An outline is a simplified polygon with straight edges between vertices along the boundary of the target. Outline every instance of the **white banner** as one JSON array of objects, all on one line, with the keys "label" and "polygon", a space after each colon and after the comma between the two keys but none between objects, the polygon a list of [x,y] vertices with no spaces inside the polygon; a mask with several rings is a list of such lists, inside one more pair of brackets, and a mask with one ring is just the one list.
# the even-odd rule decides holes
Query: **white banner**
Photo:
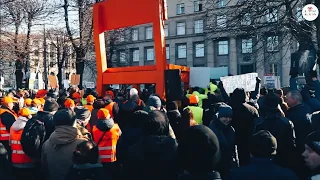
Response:
[{"label": "white banner", "polygon": [[191,67],[190,70],[190,86],[192,87],[196,87],[205,88],[209,85],[210,81],[210,68],[208,67]]},{"label": "white banner", "polygon": [[63,80],[63,84],[65,89],[68,89],[69,87],[69,80]]},{"label": "white banner", "polygon": [[233,76],[221,77],[220,79],[223,83],[224,89],[225,89],[227,93],[231,93],[237,88],[242,88],[246,90],[244,91],[253,91],[255,90],[256,82],[256,77],[259,75],[256,73],[250,73],[246,74]]},{"label": "white banner", "polygon": [[86,82],[85,86],[86,84],[86,88],[91,88],[89,89],[95,88],[95,83],[93,82]]}]

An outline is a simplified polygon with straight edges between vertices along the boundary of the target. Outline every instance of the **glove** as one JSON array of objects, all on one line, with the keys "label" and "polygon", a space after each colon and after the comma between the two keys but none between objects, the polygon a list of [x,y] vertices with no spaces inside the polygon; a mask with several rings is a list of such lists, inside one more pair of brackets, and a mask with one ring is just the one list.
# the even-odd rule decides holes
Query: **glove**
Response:
[{"label": "glove", "polygon": [[258,77],[256,77],[256,83],[260,84],[261,83],[261,79]]}]

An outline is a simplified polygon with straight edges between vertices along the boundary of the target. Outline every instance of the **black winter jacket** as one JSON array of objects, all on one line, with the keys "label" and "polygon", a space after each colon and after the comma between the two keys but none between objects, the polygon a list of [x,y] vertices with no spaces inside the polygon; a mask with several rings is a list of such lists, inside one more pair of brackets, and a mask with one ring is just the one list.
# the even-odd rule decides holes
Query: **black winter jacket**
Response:
[{"label": "black winter jacket", "polygon": [[48,112],[44,111],[39,111],[34,119],[39,120],[44,123],[46,132],[45,139],[45,140],[49,139],[50,135],[52,134],[55,129],[55,124],[53,120],[53,115]]},{"label": "black winter jacket", "polygon": [[261,130],[266,130],[270,132],[277,140],[277,153],[275,157],[275,162],[282,167],[291,168],[293,167],[291,166],[297,162],[296,154],[297,152],[295,142],[295,137],[294,126],[292,122],[288,119],[284,117],[282,117],[280,112],[267,112],[265,116],[262,116],[255,120],[255,133]]},{"label": "black winter jacket", "polygon": [[218,172],[211,172],[213,173],[203,174],[188,174],[180,176],[179,180],[221,180],[221,176],[220,175]]},{"label": "black winter jacket", "polygon": [[65,180],[111,180],[111,178],[105,175],[103,168],[104,167],[100,164],[81,164],[77,165],[73,165],[73,166],[69,171],[65,178]]}]

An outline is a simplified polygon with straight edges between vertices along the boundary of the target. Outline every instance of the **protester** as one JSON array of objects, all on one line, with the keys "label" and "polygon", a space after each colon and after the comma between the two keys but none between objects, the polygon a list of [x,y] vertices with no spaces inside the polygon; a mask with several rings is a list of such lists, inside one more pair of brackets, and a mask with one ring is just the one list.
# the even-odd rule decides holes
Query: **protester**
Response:
[{"label": "protester", "polygon": [[105,97],[105,105],[106,103],[105,109],[107,109],[109,111],[111,118],[116,119],[117,119],[119,111],[119,107],[117,103],[112,101],[111,97]]},{"label": "protester", "polygon": [[279,165],[283,167],[290,168],[294,168],[294,165],[296,165],[298,156],[296,148],[295,139],[295,135],[294,126],[292,122],[287,118],[283,117],[283,113],[280,107],[281,100],[279,96],[274,93],[268,93],[265,97],[263,106],[264,112],[262,116],[255,120],[255,132],[262,130],[266,130],[270,132],[277,140],[277,146],[278,144],[277,153],[275,156],[275,162]]},{"label": "protester", "polygon": [[213,120],[209,126],[209,127],[216,135],[219,141],[219,144],[221,152],[221,157],[217,169],[220,173],[222,177],[223,178],[224,178],[228,177],[229,173],[232,168],[238,167],[239,163],[235,139],[235,131],[231,125],[232,117],[232,108],[229,106],[223,103],[221,103],[218,110],[217,117],[214,121]]},{"label": "protester", "polygon": [[99,158],[98,147],[93,142],[87,141],[88,142],[83,142],[78,145],[73,153],[73,161],[74,163],[72,167],[64,179],[67,180],[89,180],[87,179],[94,180],[105,180],[112,179],[105,175],[103,171],[103,167],[101,163],[99,163]]},{"label": "protester", "polygon": [[263,180],[282,180],[287,179],[294,180],[298,180],[297,176],[290,170],[279,166],[275,164],[271,159],[276,155],[277,151],[277,140],[270,132],[265,130],[262,130],[253,135],[250,141],[250,152],[253,158],[251,160],[248,166],[237,168],[232,170],[230,176],[230,180],[256,179]]},{"label": "protester", "polygon": [[246,165],[248,165],[250,159],[249,146],[249,140],[251,137],[253,133],[254,124],[254,120],[259,117],[259,115],[257,109],[250,105],[246,103],[246,101],[247,97],[245,92],[244,89],[238,88],[236,89],[235,89],[231,97],[231,105],[233,113],[232,120],[232,127],[234,127],[236,134],[236,143],[238,148],[239,160],[241,166]]},{"label": "protester", "polygon": [[137,89],[133,88],[131,89],[130,90],[130,96],[129,100],[125,101],[121,107],[121,108],[126,109],[130,109],[134,111],[139,110],[143,110],[146,106],[145,104],[139,97]]},{"label": "protester", "polygon": [[166,103],[167,114],[170,124],[172,127],[174,131],[175,132],[176,132],[178,123],[181,119],[181,115],[178,109],[178,106],[176,102],[174,101],[170,101]]},{"label": "protester", "polygon": [[92,137],[91,133],[86,129],[86,127],[88,124],[91,117],[91,113],[90,112],[87,108],[81,107],[77,107],[75,108],[76,118],[76,128],[81,132],[82,136],[87,138],[89,140],[93,140]]},{"label": "protester", "polygon": [[42,104],[40,100],[38,99],[33,99],[31,104],[31,108],[28,110],[30,110],[32,114],[37,114],[37,112],[42,110]]},{"label": "protester", "polygon": [[203,125],[199,125],[197,126],[193,126],[188,129],[183,135],[179,142],[178,151],[178,157],[180,166],[184,168],[187,172],[180,177],[180,180],[198,180],[202,179],[211,180],[221,180],[220,174],[216,171],[217,167],[220,157],[220,150],[218,138],[216,136],[209,128]]},{"label": "protester", "polygon": [[177,172],[176,153],[177,144],[174,138],[169,136],[169,121],[166,115],[162,112],[158,110],[149,112],[147,120],[143,127],[143,136],[140,141],[136,144],[129,150],[128,161],[127,167],[123,167],[128,170],[124,176],[126,176],[122,179],[129,179],[151,180],[149,179],[158,180],[177,180]]},{"label": "protester", "polygon": [[25,102],[25,106],[23,107],[30,108],[31,108],[32,103],[32,99],[30,98],[26,98],[24,102]]},{"label": "protester", "polygon": [[119,169],[119,164],[117,163],[116,152],[117,141],[121,135],[121,131],[119,127],[110,116],[109,111],[103,108],[98,111],[97,115],[98,119],[98,122],[95,127],[94,125],[92,130],[94,142],[96,143],[99,149],[99,154],[100,160],[103,164],[105,173],[113,178],[117,176]]},{"label": "protester", "polygon": [[80,106],[81,104],[81,96],[79,92],[75,92],[72,94],[72,98],[75,103],[76,106]]},{"label": "protester", "polygon": [[176,127],[175,133],[177,136],[178,142],[181,136],[189,127],[194,126],[199,124],[194,120],[194,117],[192,112],[189,108],[185,108],[182,113],[181,118],[181,119],[178,123]]},{"label": "protester", "polygon": [[302,156],[304,159],[305,163],[312,172],[312,175],[311,180],[316,180],[320,179],[320,131],[315,131],[308,135],[305,142],[305,150],[302,154]]},{"label": "protester", "polygon": [[67,98],[64,103],[65,108],[67,109],[71,109],[73,111],[76,106],[75,107],[75,103],[72,99],[68,98]]},{"label": "protester", "polygon": [[42,167],[50,180],[60,180],[65,178],[69,168],[73,165],[72,159],[72,155],[78,144],[88,140],[85,138],[83,138],[81,133],[76,127],[75,117],[75,113],[71,110],[65,109],[59,111],[55,114],[53,119],[55,123],[56,129],[51,135],[49,139],[45,142],[43,146],[42,157]]},{"label": "protester", "polygon": [[193,94],[187,94],[186,97],[189,98],[190,101],[190,96],[197,96],[198,98],[197,102],[198,106],[198,107],[202,108],[202,102],[203,100],[208,98],[209,97],[205,94],[201,94],[197,91],[199,91],[199,88],[198,87],[193,89],[195,90],[191,93]]},{"label": "protester", "polygon": [[96,98],[92,95],[88,95],[86,98],[86,105],[84,105],[85,109],[86,107],[91,113],[93,109],[93,104]]},{"label": "protester", "polygon": [[5,148],[9,157],[9,161],[11,161],[11,149],[9,145],[10,129],[12,125],[16,120],[17,116],[13,109],[14,104],[13,103],[13,99],[9,97],[5,97],[1,99],[0,118],[0,142]]},{"label": "protester", "polygon": [[87,128],[90,132],[92,131],[92,127],[96,125],[98,121],[98,119],[97,114],[100,109],[105,107],[105,103],[104,100],[100,99],[97,99],[93,104],[93,108],[94,108],[92,112],[91,111],[91,116],[88,126],[87,124]]},{"label": "protester", "polygon": [[198,96],[193,94],[189,96],[189,106],[185,107],[188,108],[192,111],[195,121],[199,124],[202,124],[203,120],[202,121],[203,117],[203,110],[202,108],[198,106],[199,100]]},{"label": "protester", "polygon": [[45,140],[49,139],[50,135],[54,132],[55,128],[54,119],[53,121],[54,114],[58,111],[59,107],[58,103],[54,100],[52,99],[48,99],[50,100],[46,100],[43,111],[38,111],[37,115],[36,115],[35,119],[40,121],[44,123],[45,129]]}]

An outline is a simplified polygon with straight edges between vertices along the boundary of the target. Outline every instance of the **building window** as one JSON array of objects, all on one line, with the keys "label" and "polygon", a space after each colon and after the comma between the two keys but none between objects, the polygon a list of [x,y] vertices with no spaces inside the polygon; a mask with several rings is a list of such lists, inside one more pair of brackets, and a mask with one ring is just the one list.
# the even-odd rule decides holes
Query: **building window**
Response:
[{"label": "building window", "polygon": [[226,27],[227,25],[227,19],[226,15],[221,15],[223,16],[217,16],[217,26],[220,27]]},{"label": "building window", "polygon": [[153,35],[153,28],[151,27],[147,27],[146,30],[146,39],[152,39]]},{"label": "building window", "polygon": [[271,64],[269,64],[269,73],[275,75],[273,76],[278,76],[278,65],[273,63]]},{"label": "building window", "polygon": [[132,32],[132,41],[137,41],[138,40],[138,36],[139,32],[138,29],[133,29]]},{"label": "building window", "polygon": [[133,62],[139,62],[139,57],[140,59],[139,54],[139,49],[136,49],[132,51],[132,56],[133,60],[132,58]]},{"label": "building window", "polygon": [[221,8],[226,6],[226,4],[225,0],[218,0],[218,8]]},{"label": "building window", "polygon": [[170,46],[168,44],[166,47],[166,59],[169,60],[170,58]]},{"label": "building window", "polygon": [[169,33],[168,29],[168,25],[164,25],[165,37],[168,37]]},{"label": "building window", "polygon": [[201,2],[198,0],[196,1],[194,1],[194,12],[200,12],[204,9],[203,8],[202,2]]},{"label": "building window", "polygon": [[218,44],[218,55],[228,55],[229,51],[228,41],[219,41]]},{"label": "building window", "polygon": [[278,44],[279,46],[278,36],[271,36],[267,37],[267,51],[269,52],[278,51]]},{"label": "building window", "polygon": [[149,61],[153,61],[154,59],[154,48],[146,48],[146,60]]},{"label": "building window", "polygon": [[248,53],[252,53],[252,49],[253,45],[252,43],[252,39],[242,39],[242,53],[244,54]]},{"label": "building window", "polygon": [[240,68],[240,74],[242,74],[251,73],[255,71],[254,64],[249,64],[245,65],[241,65]]},{"label": "building window", "polygon": [[185,12],[185,7],[184,3],[180,3],[182,4],[177,4],[177,15],[184,14]]},{"label": "building window", "polygon": [[278,10],[276,9],[269,9],[267,14],[266,16],[266,20],[269,24],[270,23],[278,21]]},{"label": "building window", "polygon": [[246,13],[245,15],[244,13],[243,19],[241,21],[241,25],[245,25],[243,26],[247,25],[251,25],[252,22],[250,13]]},{"label": "building window", "polygon": [[183,22],[179,22],[181,23],[177,23],[177,35],[185,35],[185,29],[186,31],[185,23]]},{"label": "building window", "polygon": [[120,52],[119,56],[121,56],[119,58],[121,63],[127,62],[126,61],[126,53],[124,52]]},{"label": "building window", "polygon": [[177,48],[177,52],[178,58],[186,58],[187,56],[187,45],[185,44],[181,44],[183,45],[178,45]]},{"label": "building window", "polygon": [[195,57],[204,57],[204,44],[202,43],[199,43],[195,44]]},{"label": "building window", "polygon": [[297,21],[300,22],[304,20],[302,14],[302,8],[301,7],[297,7],[296,10],[297,10],[296,15]]},{"label": "building window", "polygon": [[201,33],[203,33],[203,20],[196,20],[195,22],[194,20],[194,24],[195,32],[196,34]]}]

